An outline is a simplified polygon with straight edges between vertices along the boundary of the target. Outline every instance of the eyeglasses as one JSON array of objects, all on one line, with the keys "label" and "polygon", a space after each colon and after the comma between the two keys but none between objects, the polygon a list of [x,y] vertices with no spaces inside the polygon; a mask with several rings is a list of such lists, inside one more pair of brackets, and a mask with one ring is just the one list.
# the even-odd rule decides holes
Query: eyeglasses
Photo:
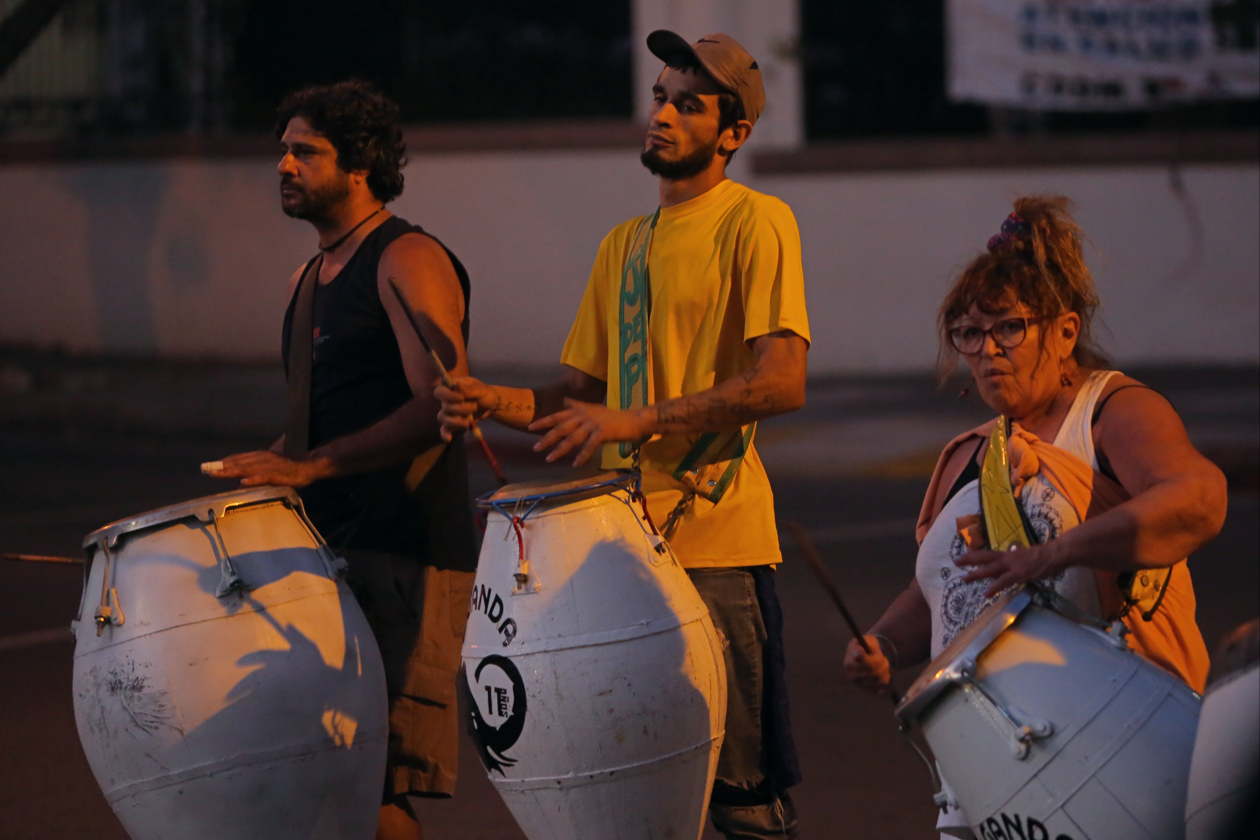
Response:
[{"label": "eyeglasses", "polygon": [[953,327],[947,333],[953,347],[962,355],[974,355],[980,353],[985,344],[987,336],[991,336],[998,346],[1005,349],[1011,349],[1020,345],[1026,337],[1028,325],[1035,323],[1043,319],[1037,318],[1020,317],[1004,319],[985,329],[972,325]]}]

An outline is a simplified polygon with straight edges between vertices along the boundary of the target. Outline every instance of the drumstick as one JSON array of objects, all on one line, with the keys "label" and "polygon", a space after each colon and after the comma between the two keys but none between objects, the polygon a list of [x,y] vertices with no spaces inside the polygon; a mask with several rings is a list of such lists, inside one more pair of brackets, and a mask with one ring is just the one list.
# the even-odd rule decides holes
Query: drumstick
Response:
[{"label": "drumstick", "polygon": [[70,557],[37,555],[5,553],[0,556],[6,561],[29,562],[37,562],[59,564],[70,564],[81,565],[85,562],[82,558]]},{"label": "drumstick", "polygon": [[[821,559],[805,531],[799,523],[787,522],[785,526],[792,536],[802,554],[806,558],[815,575],[839,611],[857,643],[868,656],[874,653],[872,649],[847,608],[838,589],[832,580]],[[898,705],[901,699],[898,693],[892,687],[890,681],[889,690],[894,705]]]},{"label": "drumstick", "polygon": [[[418,321],[415,317],[400,290],[392,278],[387,281],[391,288],[420,342],[433,361],[445,387],[455,390],[454,382],[441,359],[427,340]],[[495,476],[501,485],[506,485],[509,481],[492,452],[480,429],[474,421],[470,428],[471,434],[480,445]]]}]

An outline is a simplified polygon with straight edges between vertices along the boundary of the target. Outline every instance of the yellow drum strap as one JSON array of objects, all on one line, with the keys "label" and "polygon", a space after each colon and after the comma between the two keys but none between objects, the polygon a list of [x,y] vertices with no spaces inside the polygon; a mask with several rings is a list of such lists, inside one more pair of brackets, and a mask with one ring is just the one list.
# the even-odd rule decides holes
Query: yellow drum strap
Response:
[{"label": "yellow drum strap", "polygon": [[[1008,442],[1011,421],[1002,415],[991,433],[989,448],[985,455],[980,476],[981,503],[989,544],[994,550],[1005,551],[1013,547],[1028,547],[1036,541],[1015,495],[1010,479],[1010,464]],[[1151,569],[1138,572],[1123,572],[1116,575],[1115,582],[1126,604],[1118,617],[1124,617],[1135,607],[1144,621],[1151,621],[1161,604],[1171,581],[1173,567],[1166,570]]]},{"label": "yellow drum strap", "polygon": [[1006,551],[1013,547],[1029,547],[1034,541],[1014,494],[1010,478],[1010,463],[1008,445],[1009,419],[1002,415],[994,427],[980,473],[980,488],[981,502],[989,544],[993,550]]}]

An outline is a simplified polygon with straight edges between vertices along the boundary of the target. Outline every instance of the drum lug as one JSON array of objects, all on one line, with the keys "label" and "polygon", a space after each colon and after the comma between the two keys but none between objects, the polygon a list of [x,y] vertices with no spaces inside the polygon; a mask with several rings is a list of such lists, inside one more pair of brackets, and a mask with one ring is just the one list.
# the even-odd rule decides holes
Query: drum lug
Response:
[{"label": "drum lug", "polygon": [[[1009,710],[996,703],[974,678],[974,663],[967,661],[962,664],[961,673],[963,682],[968,692],[974,695],[976,705],[980,707],[983,716],[1003,734],[1008,737],[1012,755],[1017,759],[1024,760],[1029,756],[1032,743],[1052,736],[1055,728],[1051,722],[1026,716],[1014,708]],[[1021,724],[1017,717],[1029,721]]]},{"label": "drum lug", "polygon": [[95,619],[98,637],[102,634],[104,627],[108,624],[115,626],[122,626],[125,622],[125,617],[119,601],[116,588],[110,586],[108,590],[107,601],[97,608]]},{"label": "drum lug", "polygon": [[943,810],[947,809],[961,810],[961,806],[956,797],[952,795],[952,792],[942,789],[933,795],[934,804],[939,808]]},{"label": "drum lug", "polygon": [[337,555],[326,545],[322,544],[316,549],[323,562],[330,577],[340,578],[344,578],[348,567],[348,562],[343,558]]},{"label": "drum lug", "polygon": [[1116,619],[1110,626],[1104,635],[1112,645],[1119,649],[1124,650],[1129,647],[1126,636],[1129,630],[1122,620]]},{"label": "drum lug", "polygon": [[513,573],[515,585],[511,591],[511,595],[518,595],[535,594],[541,591],[541,584],[534,578],[531,582],[532,574],[530,564],[528,560],[522,558],[519,562],[517,571]]},{"label": "drum lug", "polygon": [[1050,722],[1042,720],[1034,720],[1030,723],[1019,727],[1016,733],[1016,739],[1012,744],[1012,751],[1016,758],[1023,760],[1028,756],[1032,743],[1038,740],[1042,740],[1051,736],[1054,730],[1053,726]]},{"label": "drum lug", "polygon": [[216,590],[216,598],[223,598],[235,591],[244,590],[248,588],[243,581],[231,566],[230,561],[225,560],[220,563],[221,573],[221,580]]},{"label": "drum lug", "polygon": [[653,550],[653,554],[649,559],[653,566],[658,566],[665,562],[672,560],[676,561],[672,554],[667,541],[661,536],[654,534],[648,534],[647,538]]}]

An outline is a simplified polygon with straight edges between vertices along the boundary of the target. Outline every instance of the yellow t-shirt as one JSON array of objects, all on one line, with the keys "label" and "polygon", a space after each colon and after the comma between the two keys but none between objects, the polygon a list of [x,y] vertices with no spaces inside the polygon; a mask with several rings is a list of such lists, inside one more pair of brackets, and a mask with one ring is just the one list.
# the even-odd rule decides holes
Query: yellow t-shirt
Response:
[{"label": "yellow t-shirt", "polygon": [[[648,261],[652,304],[648,329],[654,402],[704,391],[753,366],[752,340],[769,333],[789,329],[809,342],[799,235],[794,216],[786,203],[726,179],[696,199],[660,211]],[[741,465],[718,504],[696,497],[669,540],[682,565],[688,568],[761,565],[781,562],[770,483],[752,441]],[[619,307],[623,269],[642,216],[615,227],[602,242],[581,304],[560,361],[608,383],[607,405],[619,409]],[[659,528],[685,492],[671,475],[699,436],[667,435],[644,444],[640,457],[649,510]],[[615,444],[604,446],[603,468],[630,467]]]}]

